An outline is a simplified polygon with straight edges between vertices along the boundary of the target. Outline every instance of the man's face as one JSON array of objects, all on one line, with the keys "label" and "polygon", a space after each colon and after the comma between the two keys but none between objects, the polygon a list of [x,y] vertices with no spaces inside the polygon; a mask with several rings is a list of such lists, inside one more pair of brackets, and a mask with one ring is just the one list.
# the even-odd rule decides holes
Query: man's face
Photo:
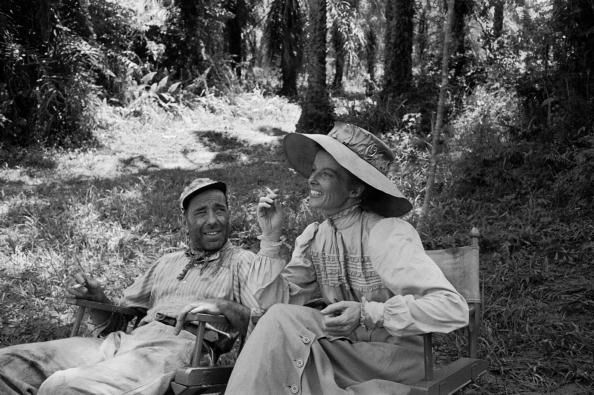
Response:
[{"label": "man's face", "polygon": [[215,189],[209,189],[192,197],[185,212],[190,241],[190,246],[194,249],[199,249],[207,251],[216,251],[223,247],[228,237],[230,231],[229,216],[225,195],[222,191]]}]

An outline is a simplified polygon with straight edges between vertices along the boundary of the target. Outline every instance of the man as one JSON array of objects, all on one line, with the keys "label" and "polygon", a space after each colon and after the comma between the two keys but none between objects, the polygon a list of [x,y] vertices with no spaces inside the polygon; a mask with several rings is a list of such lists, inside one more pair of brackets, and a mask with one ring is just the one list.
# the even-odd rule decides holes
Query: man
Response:
[{"label": "man", "polygon": [[[244,331],[248,324],[251,310],[258,307],[246,281],[248,269],[259,262],[255,254],[232,245],[228,240],[230,229],[226,184],[202,178],[193,181],[182,193],[179,200],[189,238],[189,249],[164,255],[124,291],[120,304],[146,311],[146,315],[135,330],[128,334],[121,331],[111,332],[105,339],[76,337],[38,343],[10,346],[0,350],[0,394],[30,393],[49,394],[160,394],[166,391],[176,369],[189,364],[195,338],[189,330],[182,330],[181,322],[176,329],[176,318],[190,311],[225,315],[232,326]],[[76,297],[111,304],[97,281],[81,273],[75,276],[77,283],[70,292]],[[91,320],[102,327],[110,327],[118,318],[97,310],[91,310]],[[228,338],[215,330],[206,336],[212,340],[215,348],[230,348]]]},{"label": "man", "polygon": [[[289,134],[284,139],[285,154],[292,167],[307,178],[310,206],[325,215],[323,223],[311,223],[296,240],[290,263],[286,263],[277,252],[282,224],[282,208],[274,191],[261,198],[258,207],[258,218],[262,233],[262,247],[267,247],[268,264],[252,274],[254,284],[265,284],[255,292],[261,308],[268,309],[250,336],[237,360],[227,388],[226,394],[407,394],[410,390],[409,384],[420,379],[423,373],[423,348],[420,333],[449,332],[468,323],[468,305],[425,252],[418,234],[410,224],[399,218],[413,207],[386,175],[394,156],[389,147],[371,133],[352,125],[337,123],[328,135]],[[320,310],[308,307],[318,296],[316,305]]]}]

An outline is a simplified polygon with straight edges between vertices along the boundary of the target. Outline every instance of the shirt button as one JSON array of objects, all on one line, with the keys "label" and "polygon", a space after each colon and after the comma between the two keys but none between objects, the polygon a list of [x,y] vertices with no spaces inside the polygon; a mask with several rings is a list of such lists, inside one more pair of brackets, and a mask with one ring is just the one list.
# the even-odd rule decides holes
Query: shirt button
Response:
[{"label": "shirt button", "polygon": [[305,336],[303,338],[302,336],[302,341],[304,344],[308,344],[312,341],[311,340],[309,337]]},{"label": "shirt button", "polygon": [[302,368],[304,365],[304,361],[300,359],[296,360],[296,365],[298,368]]},{"label": "shirt button", "polygon": [[299,388],[295,385],[292,385],[290,388],[291,393],[296,394],[299,392]]}]

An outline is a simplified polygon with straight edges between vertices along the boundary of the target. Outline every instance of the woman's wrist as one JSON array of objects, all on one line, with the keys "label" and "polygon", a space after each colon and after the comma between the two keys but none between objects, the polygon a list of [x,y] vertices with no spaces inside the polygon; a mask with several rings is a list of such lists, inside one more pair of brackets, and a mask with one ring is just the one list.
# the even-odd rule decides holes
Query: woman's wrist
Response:
[{"label": "woman's wrist", "polygon": [[369,329],[368,326],[366,322],[365,305],[366,300],[363,296],[360,305],[360,320],[359,322],[360,326],[367,330]]},{"label": "woman's wrist", "polygon": [[271,243],[281,243],[282,241],[282,237],[280,233],[277,234],[275,233],[271,234],[263,234],[257,237],[259,240]]}]

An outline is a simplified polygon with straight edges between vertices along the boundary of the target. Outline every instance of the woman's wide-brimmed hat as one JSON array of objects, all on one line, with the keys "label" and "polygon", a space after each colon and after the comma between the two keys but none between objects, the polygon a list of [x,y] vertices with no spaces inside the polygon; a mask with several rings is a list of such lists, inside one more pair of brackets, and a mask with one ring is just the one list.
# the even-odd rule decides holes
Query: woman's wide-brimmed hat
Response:
[{"label": "woman's wide-brimmed hat", "polygon": [[291,133],[285,136],[283,143],[286,156],[290,164],[295,170],[306,178],[310,176],[315,156],[320,148],[324,150],[329,154],[344,168],[372,188],[366,192],[365,199],[362,204],[365,208],[386,217],[399,217],[411,210],[412,204],[406,199],[387,175],[391,165],[395,157],[389,147],[373,134],[355,125],[337,122],[328,135]]}]

